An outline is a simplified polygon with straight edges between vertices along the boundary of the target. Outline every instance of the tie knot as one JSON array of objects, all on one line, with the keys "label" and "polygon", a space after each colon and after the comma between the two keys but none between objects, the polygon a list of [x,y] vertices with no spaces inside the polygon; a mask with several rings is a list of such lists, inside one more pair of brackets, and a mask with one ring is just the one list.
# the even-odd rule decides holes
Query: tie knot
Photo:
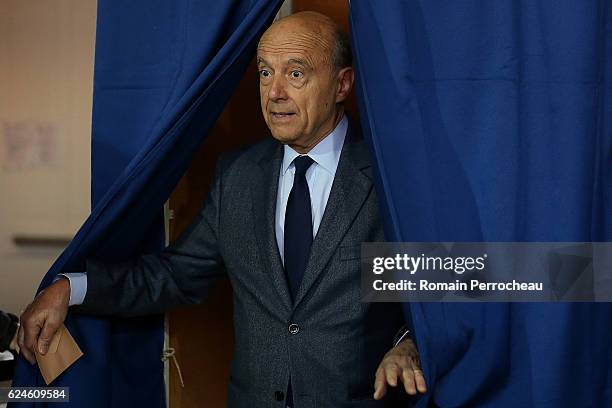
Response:
[{"label": "tie knot", "polygon": [[308,169],[313,163],[313,159],[308,156],[299,156],[294,159],[295,171],[295,176],[296,178],[300,177],[304,177],[306,172]]}]

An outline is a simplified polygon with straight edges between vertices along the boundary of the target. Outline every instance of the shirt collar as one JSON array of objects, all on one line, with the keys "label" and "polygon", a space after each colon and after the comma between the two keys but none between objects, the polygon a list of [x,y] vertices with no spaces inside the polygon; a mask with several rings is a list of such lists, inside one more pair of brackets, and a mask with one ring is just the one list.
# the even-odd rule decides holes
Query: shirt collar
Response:
[{"label": "shirt collar", "polygon": [[[348,127],[348,121],[345,114],[332,132],[325,137],[306,154],[315,161],[319,165],[332,174],[335,174],[346,135]],[[288,145],[284,144],[284,155],[281,170],[281,174],[285,174],[296,157],[301,155]]]}]

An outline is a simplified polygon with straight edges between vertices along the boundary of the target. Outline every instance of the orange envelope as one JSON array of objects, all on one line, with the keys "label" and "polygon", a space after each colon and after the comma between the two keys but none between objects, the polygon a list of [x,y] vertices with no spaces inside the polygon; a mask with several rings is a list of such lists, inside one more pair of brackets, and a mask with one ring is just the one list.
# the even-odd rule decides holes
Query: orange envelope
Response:
[{"label": "orange envelope", "polygon": [[50,343],[49,348],[46,354],[41,356],[35,348],[36,359],[42,375],[47,385],[48,385],[76,361],[80,358],[83,354],[79,347],[64,325],[62,325],[55,334]]}]

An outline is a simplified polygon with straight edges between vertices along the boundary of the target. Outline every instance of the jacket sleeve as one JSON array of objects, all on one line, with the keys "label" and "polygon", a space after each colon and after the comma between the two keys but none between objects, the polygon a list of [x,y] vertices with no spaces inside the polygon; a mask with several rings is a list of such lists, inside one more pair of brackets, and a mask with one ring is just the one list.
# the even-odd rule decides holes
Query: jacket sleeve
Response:
[{"label": "jacket sleeve", "polygon": [[75,312],[99,315],[128,317],[159,313],[180,305],[199,303],[217,278],[225,273],[218,246],[219,210],[221,195],[221,161],[219,161],[214,182],[200,211],[185,232],[171,245],[159,254],[145,255],[124,263],[108,264],[95,260],[87,260],[87,290],[82,304],[71,308]]}]

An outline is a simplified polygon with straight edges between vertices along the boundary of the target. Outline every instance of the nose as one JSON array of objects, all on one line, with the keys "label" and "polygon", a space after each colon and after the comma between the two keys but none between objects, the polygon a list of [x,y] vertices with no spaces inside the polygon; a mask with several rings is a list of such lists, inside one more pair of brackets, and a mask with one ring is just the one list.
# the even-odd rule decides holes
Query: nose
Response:
[{"label": "nose", "polygon": [[272,82],[268,92],[268,96],[271,101],[281,101],[287,99],[286,86],[286,81],[283,75],[275,75]]}]

